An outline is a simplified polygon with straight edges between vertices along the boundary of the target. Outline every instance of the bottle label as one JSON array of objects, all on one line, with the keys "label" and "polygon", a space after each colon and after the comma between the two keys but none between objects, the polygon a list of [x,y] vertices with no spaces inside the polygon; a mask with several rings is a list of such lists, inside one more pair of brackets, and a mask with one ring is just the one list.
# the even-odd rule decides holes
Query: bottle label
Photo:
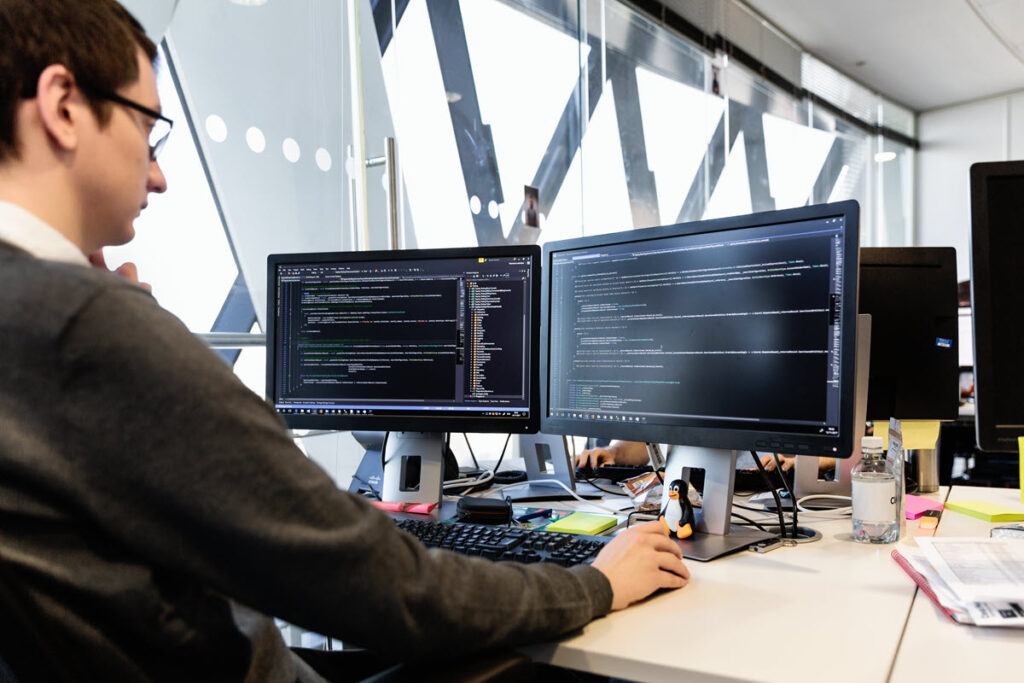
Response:
[{"label": "bottle label", "polygon": [[896,522],[896,510],[895,481],[891,478],[882,480],[870,481],[861,481],[853,480],[852,485],[852,519],[873,522]]}]

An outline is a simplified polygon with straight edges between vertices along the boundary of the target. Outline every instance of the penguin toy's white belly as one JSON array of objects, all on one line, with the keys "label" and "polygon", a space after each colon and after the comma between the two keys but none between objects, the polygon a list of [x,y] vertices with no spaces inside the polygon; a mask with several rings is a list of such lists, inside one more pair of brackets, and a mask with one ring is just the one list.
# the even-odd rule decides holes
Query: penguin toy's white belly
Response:
[{"label": "penguin toy's white belly", "polygon": [[673,532],[675,532],[682,517],[682,506],[679,501],[670,499],[666,505],[663,513],[665,522],[669,529]]}]

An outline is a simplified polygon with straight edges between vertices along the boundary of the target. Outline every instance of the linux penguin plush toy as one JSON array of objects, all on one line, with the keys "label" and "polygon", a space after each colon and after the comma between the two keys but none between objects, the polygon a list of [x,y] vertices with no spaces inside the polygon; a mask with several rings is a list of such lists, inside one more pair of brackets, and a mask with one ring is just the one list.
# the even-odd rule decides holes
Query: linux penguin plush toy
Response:
[{"label": "linux penguin plush toy", "polygon": [[680,539],[685,539],[692,535],[695,525],[694,512],[688,496],[689,483],[683,479],[677,479],[672,482],[668,490],[668,498],[659,516],[660,521],[665,525],[670,536]]}]

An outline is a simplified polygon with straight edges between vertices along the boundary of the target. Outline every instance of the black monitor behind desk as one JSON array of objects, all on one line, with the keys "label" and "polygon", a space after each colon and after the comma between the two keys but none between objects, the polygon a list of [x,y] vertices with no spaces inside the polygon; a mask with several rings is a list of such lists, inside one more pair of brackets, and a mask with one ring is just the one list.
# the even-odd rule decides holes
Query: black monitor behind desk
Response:
[{"label": "black monitor behind desk", "polygon": [[[977,448],[976,428],[973,415],[961,414],[956,421],[942,423],[937,444],[939,475],[940,486],[949,486],[955,483],[1002,488],[1019,486],[1019,461],[1016,454],[1004,453],[993,453],[982,451]],[[968,466],[963,474],[953,481],[953,470],[957,457],[962,457],[969,462],[973,458],[974,466]]]}]

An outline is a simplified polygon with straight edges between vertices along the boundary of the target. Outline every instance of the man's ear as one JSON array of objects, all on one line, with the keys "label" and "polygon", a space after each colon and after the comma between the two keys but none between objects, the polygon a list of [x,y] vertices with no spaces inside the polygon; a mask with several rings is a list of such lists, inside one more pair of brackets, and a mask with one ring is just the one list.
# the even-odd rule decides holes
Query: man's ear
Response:
[{"label": "man's ear", "polygon": [[71,151],[77,148],[79,141],[79,127],[83,113],[83,106],[88,107],[81,92],[75,89],[75,78],[63,64],[52,64],[42,71],[37,82],[36,109],[39,120],[49,139],[62,150]]}]

